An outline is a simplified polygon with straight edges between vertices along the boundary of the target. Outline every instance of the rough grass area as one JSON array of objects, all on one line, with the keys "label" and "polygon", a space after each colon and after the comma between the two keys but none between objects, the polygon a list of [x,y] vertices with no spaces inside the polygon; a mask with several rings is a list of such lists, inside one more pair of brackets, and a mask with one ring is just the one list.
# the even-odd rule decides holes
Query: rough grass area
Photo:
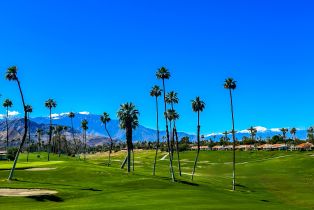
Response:
[{"label": "rough grass area", "polygon": [[[232,153],[221,151],[201,151],[200,160],[193,183],[190,176],[196,152],[185,152],[181,154],[182,177],[178,176],[177,160],[174,160],[177,182],[172,184],[169,173],[169,157],[162,158],[166,153],[158,153],[157,171],[156,176],[152,177],[152,169],[154,157],[154,151],[135,151],[135,171],[129,174],[119,168],[126,152],[115,153],[112,157],[113,161],[109,168],[107,163],[108,154],[97,154],[88,156],[86,161],[63,156],[52,155],[52,162],[47,162],[45,153],[40,154],[40,158],[35,154],[30,154],[30,162],[26,163],[26,156],[22,153],[15,176],[15,180],[10,182],[6,181],[12,162],[0,161],[0,188],[23,189],[46,189],[57,191],[57,194],[25,197],[0,197],[0,209],[128,209],[245,209],[290,210],[314,209],[314,161],[313,152],[268,152],[264,151],[248,152],[237,152],[237,192],[231,192],[232,174]],[[52,170],[35,171],[22,170],[29,168],[56,168]]]}]

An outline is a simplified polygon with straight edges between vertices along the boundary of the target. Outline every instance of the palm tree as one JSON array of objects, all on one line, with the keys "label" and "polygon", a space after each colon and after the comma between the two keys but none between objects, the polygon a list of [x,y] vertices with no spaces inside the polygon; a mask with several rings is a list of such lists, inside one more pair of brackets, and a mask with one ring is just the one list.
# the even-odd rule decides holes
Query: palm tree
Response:
[{"label": "palm tree", "polygon": [[[156,75],[157,79],[161,79],[163,84],[163,88],[164,104],[164,113],[166,113],[167,108],[166,99],[166,93],[165,84],[165,80],[169,79],[171,75],[170,76],[170,72],[164,67],[162,67],[157,70]],[[169,129],[168,126],[168,120],[165,114],[166,127],[166,134],[168,150],[170,163],[170,171],[172,179],[172,181],[176,181],[175,180],[174,172],[172,162],[172,157],[170,149]]]},{"label": "palm tree", "polygon": [[155,97],[156,109],[156,121],[157,139],[156,150],[154,162],[153,171],[153,175],[155,175],[155,171],[156,167],[157,157],[159,146],[160,140],[159,123],[159,118],[158,101],[158,97],[161,96],[162,91],[160,87],[156,85],[154,86],[153,86],[150,92],[150,96]]},{"label": "palm tree", "polygon": [[[281,128],[280,130],[283,134],[283,138],[285,146],[287,146],[286,141],[286,134],[288,131],[289,130],[285,128]],[[287,151],[287,148],[286,149]]]},{"label": "palm tree", "polygon": [[247,129],[250,133],[251,137],[252,142],[254,139],[254,137],[257,131],[257,129],[252,126],[251,127]]},{"label": "palm tree", "polygon": [[28,114],[28,121],[29,125],[27,126],[29,127],[28,131],[29,129],[28,134],[28,142],[27,157],[27,163],[29,159],[29,155],[31,143],[31,128],[30,117],[30,113],[32,113],[33,109],[31,105],[26,105],[26,109]]},{"label": "palm tree", "polygon": [[104,125],[105,126],[105,130],[110,139],[109,157],[108,166],[112,165],[111,164],[111,155],[112,151],[113,141],[109,132],[107,128],[107,122],[108,124],[111,120],[108,113],[104,112],[102,116],[100,118],[101,121]]},{"label": "palm tree", "polygon": [[224,88],[228,90],[229,90],[230,100],[231,109],[232,121],[232,128],[233,146],[233,191],[235,191],[236,187],[235,187],[236,185],[235,180],[236,182],[235,167],[235,140],[236,142],[235,133],[234,116],[233,101],[232,94],[232,90],[233,92],[236,88],[237,86],[236,82],[237,83],[233,78],[227,78],[224,83]]},{"label": "palm tree", "polygon": [[197,154],[195,160],[193,169],[192,174],[192,180],[193,180],[196,168],[196,167],[198,160],[200,149],[200,112],[201,112],[205,109],[205,105],[204,101],[201,100],[199,96],[198,96],[193,100],[192,101],[192,110],[195,112],[197,112],[197,145]]},{"label": "palm tree", "polygon": [[43,129],[37,128],[36,130],[36,134],[38,138],[38,151],[40,151],[41,140],[41,136],[43,133]]},{"label": "palm tree", "polygon": [[86,160],[86,146],[87,148],[86,139],[86,132],[88,128],[88,122],[85,118],[84,121],[83,119],[81,123],[81,127],[83,130],[83,134],[84,150],[84,160]]},{"label": "palm tree", "polygon": [[[176,148],[178,163],[179,174],[181,177],[181,166],[180,162],[179,147],[179,143],[176,126],[174,122],[174,124],[172,135],[171,138],[173,142],[175,137],[176,139]],[[176,111],[177,110],[172,109],[168,109],[166,113],[167,113],[167,117],[171,124],[172,121],[176,122],[175,121],[179,119],[180,116],[179,115]],[[172,154],[173,156],[173,153]]]},{"label": "palm tree", "polygon": [[307,135],[308,133],[307,137],[308,135],[308,140],[312,141],[314,137],[314,127],[309,127],[311,128],[307,129]]},{"label": "palm tree", "polygon": [[13,105],[12,101],[10,99],[6,99],[3,103],[3,107],[6,108],[6,150],[8,149],[9,145],[9,128],[8,124],[9,112],[9,107],[10,109]]},{"label": "palm tree", "polygon": [[[75,146],[76,148],[77,146],[77,144],[74,136],[74,132],[73,119],[75,117],[75,113],[71,112],[70,113],[69,111],[68,116],[71,120],[71,126],[72,140]],[[77,151],[77,149],[75,149],[75,154]]]},{"label": "palm tree", "polygon": [[[175,93],[177,92],[171,91],[166,95],[166,103],[171,105],[171,109],[174,110],[174,104],[178,104],[179,102],[178,96],[177,95],[179,94]],[[172,124],[170,121],[170,133],[171,137],[174,137],[173,129],[175,126],[175,120],[173,120],[173,127],[172,129]],[[174,144],[174,138],[169,138],[171,139],[170,144],[171,148],[172,160],[173,158],[173,154],[174,148],[173,150]],[[171,133],[172,131],[172,135]]]},{"label": "palm tree", "polygon": [[293,137],[294,142],[294,146],[296,143],[296,137],[297,129],[296,128],[292,128],[290,131],[290,133]]},{"label": "palm tree", "polygon": [[[224,136],[224,144],[229,143],[228,142],[228,136],[229,132],[227,131],[226,131],[222,133]],[[224,146],[226,145],[222,145]]]},{"label": "palm tree", "polygon": [[53,99],[48,99],[45,103],[45,107],[49,109],[50,125],[49,129],[49,133],[48,150],[48,162],[50,159],[51,146],[52,132],[52,108],[55,108],[57,105],[56,101]]},{"label": "palm tree", "polygon": [[28,127],[27,118],[27,113],[26,106],[23,93],[22,90],[19,79],[17,75],[17,71],[18,71],[16,66],[13,66],[8,68],[6,74],[5,73],[5,78],[10,81],[16,81],[18,86],[21,98],[24,111],[24,131],[21,143],[15,157],[13,165],[9,175],[8,180],[11,180],[13,177],[16,165],[19,155],[22,150],[24,143],[26,139]]},{"label": "palm tree", "polygon": [[120,126],[121,129],[125,129],[126,133],[127,149],[128,153],[127,160],[128,167],[127,169],[128,173],[130,172],[131,162],[131,150],[133,149],[132,136],[132,131],[138,127],[139,123],[138,119],[139,111],[138,111],[133,103],[126,103],[121,105],[120,104],[120,108],[117,113],[120,123],[119,122]]}]

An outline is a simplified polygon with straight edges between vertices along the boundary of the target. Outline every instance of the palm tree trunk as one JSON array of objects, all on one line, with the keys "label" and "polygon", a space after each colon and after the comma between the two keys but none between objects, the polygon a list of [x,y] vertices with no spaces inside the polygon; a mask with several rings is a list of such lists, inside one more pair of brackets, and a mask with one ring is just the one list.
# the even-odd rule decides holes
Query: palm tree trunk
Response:
[{"label": "palm tree trunk", "polygon": [[126,129],[126,133],[127,147],[128,156],[127,157],[127,172],[130,173],[131,169],[131,158],[132,142],[132,128],[129,124],[128,122]]},{"label": "palm tree trunk", "polygon": [[51,145],[52,131],[52,122],[51,111],[51,107],[50,109],[50,121],[49,134],[48,149],[47,147],[48,153],[48,161],[50,161],[50,157]]},{"label": "palm tree trunk", "polygon": [[178,162],[179,174],[181,176],[182,176],[181,171],[180,157],[179,146],[179,141],[177,132],[176,127],[174,127],[174,131],[176,139],[176,149]]},{"label": "palm tree trunk", "polygon": [[8,119],[9,115],[8,114],[8,108],[7,106],[7,110],[6,125],[6,150],[8,150],[9,144],[9,132]]},{"label": "palm tree trunk", "polygon": [[231,111],[232,117],[232,128],[233,144],[233,183],[232,181],[233,188],[232,188],[234,192],[236,189],[236,175],[235,160],[236,162],[235,155],[235,133],[234,116],[233,101],[232,94],[232,90],[230,89],[229,88],[230,98]]},{"label": "palm tree trunk", "polygon": [[83,140],[84,142],[84,160],[86,160],[86,130],[84,130],[84,135],[83,133],[84,137],[83,138],[85,139]]},{"label": "palm tree trunk", "polygon": [[[168,120],[166,116],[165,115],[166,125],[166,130],[167,144],[169,157],[170,163],[170,171],[173,183],[175,180],[174,172],[173,168],[172,159],[170,144],[169,135]],[[166,92],[164,78],[163,81],[163,88],[164,92],[163,90],[164,96],[164,110],[166,114],[166,108],[167,110],[166,103]]]},{"label": "palm tree trunk", "polygon": [[159,119],[158,106],[158,98],[156,95],[156,119],[157,135],[157,139],[156,150],[154,162],[153,172],[153,176],[155,176],[156,166],[158,152],[159,146],[159,137],[160,139],[159,134],[159,121],[158,117]]},{"label": "palm tree trunk", "polygon": [[27,163],[29,161],[29,157],[30,147],[30,140],[31,142],[30,135],[30,117],[28,112],[28,124],[29,122],[28,128],[29,126],[28,133],[28,137],[27,152]]},{"label": "palm tree trunk", "polygon": [[197,134],[197,154],[195,160],[193,169],[192,174],[192,182],[193,180],[196,168],[197,163],[198,161],[200,149],[200,125],[199,120],[200,116],[199,116],[200,114],[198,110],[198,119]]},{"label": "palm tree trunk", "polygon": [[113,141],[110,134],[109,133],[108,129],[107,128],[105,123],[105,129],[107,133],[108,137],[109,135],[110,141],[109,155],[108,159],[109,157],[108,166],[112,165],[111,164],[111,155],[112,151]]},{"label": "palm tree trunk", "polygon": [[17,78],[16,82],[17,81],[21,97],[24,110],[24,133],[22,139],[22,141],[16,154],[12,168],[9,175],[8,180],[12,180],[16,166],[19,156],[19,155],[22,150],[24,143],[26,139],[28,127],[27,122],[27,113],[24,98],[20,84],[19,80]]}]

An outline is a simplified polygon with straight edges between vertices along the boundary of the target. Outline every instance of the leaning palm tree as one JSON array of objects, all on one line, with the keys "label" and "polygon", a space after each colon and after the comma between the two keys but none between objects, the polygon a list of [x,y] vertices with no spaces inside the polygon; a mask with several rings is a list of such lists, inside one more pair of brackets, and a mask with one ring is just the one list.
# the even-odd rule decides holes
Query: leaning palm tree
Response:
[{"label": "leaning palm tree", "polygon": [[113,141],[109,132],[107,128],[107,122],[108,124],[111,120],[108,113],[104,112],[102,116],[100,117],[100,121],[104,124],[105,130],[110,139],[109,155],[108,160],[109,158],[108,162],[108,166],[112,165],[111,164],[111,156],[113,144]]},{"label": "leaning palm tree", "polygon": [[287,145],[286,142],[286,135],[288,131],[288,129],[286,128],[281,128],[280,131],[281,131],[283,135],[283,139],[285,146]]},{"label": "leaning palm tree", "polygon": [[3,103],[3,107],[6,108],[6,150],[8,149],[9,145],[9,127],[8,123],[9,113],[9,107],[10,109],[13,105],[12,101],[10,99],[6,99]]},{"label": "leaning palm tree", "polygon": [[33,111],[33,109],[31,105],[26,105],[26,109],[28,114],[28,125],[29,123],[28,128],[29,126],[28,133],[28,142],[27,147],[28,145],[27,150],[27,163],[29,159],[29,155],[31,143],[31,126],[30,117],[30,113],[34,112]]},{"label": "leaning palm tree", "polygon": [[160,139],[159,124],[159,118],[158,101],[158,97],[161,96],[162,91],[160,87],[156,85],[151,89],[150,94],[150,96],[155,97],[156,111],[156,123],[157,137],[156,150],[154,162],[153,171],[153,175],[155,175],[156,166],[158,150],[159,148]]},{"label": "leaning palm tree", "polygon": [[[127,149],[128,154],[127,157],[127,169],[128,173],[130,172],[131,164],[131,150],[133,149],[132,136],[132,131],[138,127],[139,123],[138,119],[139,111],[138,111],[133,103],[127,103],[120,105],[120,108],[117,113],[120,122],[119,124],[121,129],[125,129],[126,133]],[[133,164],[133,168],[134,170],[134,166]]]},{"label": "leaning palm tree", "polygon": [[229,90],[230,100],[231,109],[232,123],[232,128],[233,146],[233,188],[232,188],[234,192],[236,188],[236,182],[235,184],[236,179],[235,170],[235,140],[236,142],[235,133],[234,116],[233,101],[232,94],[232,90],[233,92],[236,88],[237,86],[236,82],[237,83],[233,78],[227,78],[224,83],[224,88],[228,90]]},{"label": "leaning palm tree", "polygon": [[193,100],[192,101],[192,110],[195,112],[197,112],[197,145],[197,154],[195,160],[193,169],[192,174],[192,180],[193,180],[196,168],[197,163],[198,161],[200,149],[200,112],[201,112],[205,109],[205,105],[204,101],[201,100],[199,96],[198,96]]},{"label": "leaning palm tree", "polygon": [[[166,113],[167,107],[166,101],[166,97],[165,80],[166,80],[170,78],[170,72],[164,67],[162,67],[157,70],[156,75],[157,79],[161,79],[163,84],[163,88],[164,104],[164,113]],[[165,114],[166,130],[166,132],[167,144],[169,156],[170,164],[170,171],[172,179],[172,181],[176,181],[175,180],[174,172],[172,162],[172,157],[170,149],[169,129],[168,126],[168,120]]]},{"label": "leaning palm tree", "polygon": [[84,149],[84,160],[86,160],[86,149],[87,145],[86,140],[86,132],[88,128],[88,121],[84,119],[81,123],[81,127],[83,130],[83,135]]},{"label": "leaning palm tree", "polygon": [[24,144],[26,139],[28,127],[27,118],[27,114],[26,105],[24,100],[24,96],[22,90],[19,79],[17,75],[17,71],[18,71],[16,66],[13,66],[8,68],[5,76],[7,80],[12,81],[16,81],[18,86],[21,98],[24,111],[24,131],[21,143],[15,157],[13,165],[9,175],[8,180],[11,180],[13,177],[17,161],[18,161],[19,155],[22,150]]},{"label": "leaning palm tree", "polygon": [[45,107],[49,109],[50,124],[49,129],[49,133],[48,150],[48,161],[50,161],[51,144],[52,134],[52,108],[55,108],[57,105],[56,101],[53,99],[48,99],[45,103]]}]

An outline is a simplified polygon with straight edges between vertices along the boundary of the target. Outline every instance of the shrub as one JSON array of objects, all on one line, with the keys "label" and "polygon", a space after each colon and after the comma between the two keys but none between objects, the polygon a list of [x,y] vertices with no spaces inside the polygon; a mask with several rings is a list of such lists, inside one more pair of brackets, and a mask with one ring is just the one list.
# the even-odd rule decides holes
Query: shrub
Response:
[{"label": "shrub", "polygon": [[10,148],[9,148],[7,152],[7,159],[12,160],[14,160],[17,152],[18,150],[18,148],[14,147]]}]

